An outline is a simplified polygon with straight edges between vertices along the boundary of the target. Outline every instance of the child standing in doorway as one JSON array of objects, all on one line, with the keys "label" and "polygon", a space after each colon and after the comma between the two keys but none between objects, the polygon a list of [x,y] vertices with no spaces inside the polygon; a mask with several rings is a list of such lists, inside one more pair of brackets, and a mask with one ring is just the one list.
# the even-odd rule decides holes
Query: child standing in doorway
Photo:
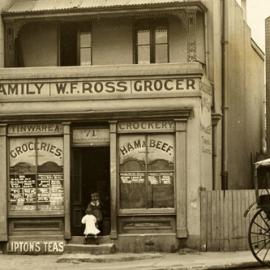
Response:
[{"label": "child standing in doorway", "polygon": [[97,227],[100,229],[103,218],[102,212],[101,209],[101,205],[99,193],[96,192],[91,194],[91,199],[87,207],[86,212],[86,213],[90,212],[96,217],[97,221]]},{"label": "child standing in doorway", "polygon": [[88,237],[92,237],[97,238],[97,236],[100,232],[98,228],[96,227],[97,221],[96,217],[90,209],[88,209],[83,217],[81,221],[83,225],[84,224],[85,224],[85,228],[84,233],[86,240]]}]

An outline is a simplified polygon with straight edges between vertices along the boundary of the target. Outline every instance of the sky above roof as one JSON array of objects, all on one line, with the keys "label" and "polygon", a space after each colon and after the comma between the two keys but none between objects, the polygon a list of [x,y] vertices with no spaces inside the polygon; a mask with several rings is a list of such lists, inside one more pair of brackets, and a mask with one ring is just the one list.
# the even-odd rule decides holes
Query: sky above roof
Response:
[{"label": "sky above roof", "polygon": [[252,36],[255,41],[260,47],[264,52],[265,50],[265,18],[269,17],[270,15],[270,0],[247,0],[247,21],[250,27],[252,32]]}]

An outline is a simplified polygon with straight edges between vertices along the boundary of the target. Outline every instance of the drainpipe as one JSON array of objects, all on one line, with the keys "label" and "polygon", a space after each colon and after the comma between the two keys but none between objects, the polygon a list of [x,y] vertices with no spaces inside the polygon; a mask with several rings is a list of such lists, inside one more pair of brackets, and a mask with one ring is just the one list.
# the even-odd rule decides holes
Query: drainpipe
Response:
[{"label": "drainpipe", "polygon": [[227,65],[226,64],[226,60],[227,48],[228,44],[226,32],[226,14],[227,16],[226,9],[226,1],[228,0],[222,0],[222,24],[221,28],[222,32],[222,54],[221,65],[222,79],[221,77],[222,83],[222,87],[221,91],[222,97],[222,105],[221,103],[222,109],[221,107],[222,113],[222,138],[221,168],[221,175],[222,179],[221,186],[222,190],[224,190],[228,189],[228,133],[227,135],[228,125],[227,120],[228,116],[227,114],[228,110],[227,99],[226,82],[226,78],[227,74],[226,69]]}]

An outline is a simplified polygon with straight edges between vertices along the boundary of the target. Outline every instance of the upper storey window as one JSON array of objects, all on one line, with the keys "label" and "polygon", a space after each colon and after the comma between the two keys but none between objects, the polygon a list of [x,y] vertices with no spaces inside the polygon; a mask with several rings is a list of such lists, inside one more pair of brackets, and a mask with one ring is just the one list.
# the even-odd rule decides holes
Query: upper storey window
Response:
[{"label": "upper storey window", "polygon": [[92,65],[92,40],[91,29],[90,25],[86,24],[65,23],[61,25],[60,30],[60,65],[63,66],[87,65]]},{"label": "upper storey window", "polygon": [[92,63],[92,54],[91,39],[92,39],[90,31],[85,30],[83,31],[79,31],[78,36],[79,34],[79,42],[78,46],[79,46],[78,50],[79,58],[79,64],[82,65],[91,65]]},{"label": "upper storey window", "polygon": [[151,23],[148,22],[144,23],[140,23],[136,25],[135,37],[136,39],[136,52],[135,50],[136,62],[138,64],[161,63],[168,63],[169,61],[168,31],[168,27],[166,23]]}]

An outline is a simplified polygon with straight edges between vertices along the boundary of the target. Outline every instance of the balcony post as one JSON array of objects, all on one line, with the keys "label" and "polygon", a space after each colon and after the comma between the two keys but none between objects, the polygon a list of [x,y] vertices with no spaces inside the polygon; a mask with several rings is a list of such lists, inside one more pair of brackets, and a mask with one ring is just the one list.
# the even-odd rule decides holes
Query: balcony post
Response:
[{"label": "balcony post", "polygon": [[197,51],[196,32],[196,19],[197,9],[193,8],[188,8],[187,10],[186,8],[186,12],[187,32],[187,61],[190,62],[196,61],[197,57]]},{"label": "balcony post", "polygon": [[5,25],[5,67],[17,67],[18,65],[18,59],[16,49],[16,43],[19,41],[17,40],[20,31],[25,22],[17,22],[11,21],[13,22],[6,22]]}]

